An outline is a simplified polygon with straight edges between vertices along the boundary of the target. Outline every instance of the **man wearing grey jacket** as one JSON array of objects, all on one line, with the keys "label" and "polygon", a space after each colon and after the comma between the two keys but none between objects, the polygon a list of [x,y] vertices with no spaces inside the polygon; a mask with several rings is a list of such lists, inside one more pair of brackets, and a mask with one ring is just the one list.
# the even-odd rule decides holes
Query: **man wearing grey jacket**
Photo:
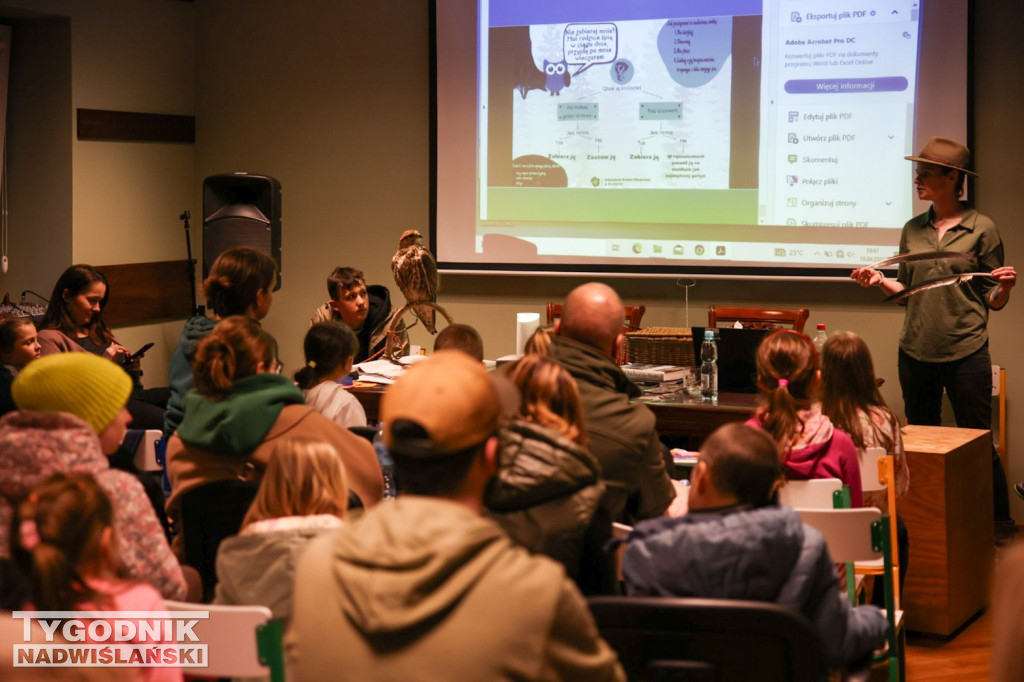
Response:
[{"label": "man wearing grey jacket", "polygon": [[884,645],[889,624],[880,610],[872,606],[852,607],[839,585],[836,570],[820,532],[804,525],[794,510],[773,503],[774,486],[782,469],[776,444],[763,430],[737,423],[720,427],[703,443],[700,460],[693,472],[688,514],[678,519],[658,519],[639,524],[629,539],[622,567],[629,595],[699,597],[766,601],[789,607],[806,616],[819,636],[823,657],[831,669],[844,669],[867,663],[871,652]]}]

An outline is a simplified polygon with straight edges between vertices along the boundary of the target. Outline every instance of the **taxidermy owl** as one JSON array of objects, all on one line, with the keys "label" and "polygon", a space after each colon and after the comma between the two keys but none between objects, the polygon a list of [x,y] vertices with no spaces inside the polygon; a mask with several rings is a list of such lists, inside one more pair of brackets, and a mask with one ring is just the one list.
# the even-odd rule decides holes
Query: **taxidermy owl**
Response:
[{"label": "taxidermy owl", "polygon": [[546,75],[546,88],[552,96],[559,95],[561,90],[570,85],[571,79],[565,59],[557,62],[550,62],[544,59],[544,71]]},{"label": "taxidermy owl", "polygon": [[412,311],[430,333],[435,334],[435,309],[429,305],[415,305],[421,302],[435,303],[439,289],[437,268],[435,260],[431,253],[419,243],[422,237],[418,230],[407,230],[401,236],[398,250],[392,260],[392,269],[395,281],[408,303],[412,304]]}]

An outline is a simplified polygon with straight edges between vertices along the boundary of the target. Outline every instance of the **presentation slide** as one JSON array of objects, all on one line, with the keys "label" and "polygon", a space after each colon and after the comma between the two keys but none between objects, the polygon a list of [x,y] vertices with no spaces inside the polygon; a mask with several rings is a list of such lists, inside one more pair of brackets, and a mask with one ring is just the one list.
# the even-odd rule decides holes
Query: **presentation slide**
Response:
[{"label": "presentation slide", "polygon": [[[440,0],[436,7],[437,124],[435,248],[441,268],[600,272],[621,267],[622,271],[719,275],[844,276],[853,267],[879,260],[896,252],[901,226],[915,211],[911,163],[902,159],[924,140],[920,117],[923,31],[929,28],[919,0],[636,0],[631,2],[523,0],[478,2],[471,20]],[[949,122],[926,123],[963,140],[963,110]]]}]

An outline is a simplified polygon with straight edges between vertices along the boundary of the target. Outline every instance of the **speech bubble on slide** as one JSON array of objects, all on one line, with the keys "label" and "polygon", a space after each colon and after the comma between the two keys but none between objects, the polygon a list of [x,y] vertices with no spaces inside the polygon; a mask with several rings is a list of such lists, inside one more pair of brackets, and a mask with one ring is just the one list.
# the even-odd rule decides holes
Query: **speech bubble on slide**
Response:
[{"label": "speech bubble on slide", "polygon": [[611,63],[617,58],[618,38],[617,26],[612,23],[573,23],[566,26],[563,35],[563,51],[565,60],[568,64],[583,65],[571,75],[575,76],[594,65]]},{"label": "speech bubble on slide", "polygon": [[693,17],[666,21],[659,33],[657,42],[659,53],[670,76],[680,85],[693,88],[702,86],[711,81],[721,70],[725,61],[731,53],[732,39],[732,17]]}]

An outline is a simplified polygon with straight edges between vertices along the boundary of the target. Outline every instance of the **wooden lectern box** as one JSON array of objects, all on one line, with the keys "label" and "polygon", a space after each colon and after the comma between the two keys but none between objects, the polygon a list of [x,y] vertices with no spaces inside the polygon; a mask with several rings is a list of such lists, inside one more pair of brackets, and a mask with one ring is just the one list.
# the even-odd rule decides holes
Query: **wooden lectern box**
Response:
[{"label": "wooden lectern box", "polygon": [[903,602],[907,630],[949,637],[987,605],[995,553],[994,520],[992,488],[992,440],[990,431],[982,430],[910,425],[902,430],[910,474],[910,487],[907,495],[898,502],[897,509],[907,527],[910,555]]}]

